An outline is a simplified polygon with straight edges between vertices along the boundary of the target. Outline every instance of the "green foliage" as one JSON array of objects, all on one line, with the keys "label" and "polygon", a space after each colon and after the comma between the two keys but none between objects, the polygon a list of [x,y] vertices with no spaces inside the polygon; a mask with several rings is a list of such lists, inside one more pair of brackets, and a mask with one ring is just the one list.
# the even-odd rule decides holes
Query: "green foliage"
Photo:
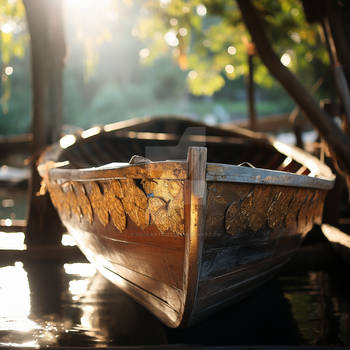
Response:
[{"label": "green foliage", "polygon": [[[173,64],[167,60],[160,60],[156,66],[144,67],[139,68],[133,81],[119,81],[115,79],[111,80],[101,76],[97,79],[85,82],[84,86],[77,85],[78,77],[74,75],[73,71],[67,72],[65,76],[65,119],[67,123],[77,125],[84,128],[88,127],[92,124],[102,124],[127,119],[131,117],[143,115],[149,113],[167,113],[165,106],[175,106],[179,100],[185,99],[185,80],[181,71]],[[100,86],[94,92],[90,92],[92,88],[97,82]],[[133,65],[135,70],[137,65]]]},{"label": "green foliage", "polygon": [[25,32],[25,13],[22,1],[16,1],[0,0],[0,49],[1,55],[0,59],[1,67],[1,96],[0,98],[2,113],[7,113],[8,109],[8,104],[11,94],[11,77],[14,68],[10,65],[12,60],[16,57],[23,57],[25,53],[25,49],[28,37]]},{"label": "green foliage", "polygon": [[[249,46],[249,37],[241,18],[235,0],[172,0],[159,2],[149,1],[144,5],[147,9],[138,23],[137,30],[140,39],[147,41],[149,51],[148,62],[170,52],[181,68],[188,72],[188,85],[191,92],[196,95],[211,95],[223,87],[226,79],[236,79],[247,73],[247,58]],[[256,0],[255,5],[261,13],[266,24],[267,33],[275,49],[284,64],[301,77],[304,83],[309,87],[317,80],[320,73],[325,74],[328,61],[326,52],[322,44],[316,26],[308,25],[305,20],[301,2],[297,0],[261,1]],[[272,78],[259,60],[256,60],[255,80],[259,85],[270,87],[274,84]],[[315,72],[311,67],[316,65],[320,71]]]},{"label": "green foliage", "polygon": [[30,81],[29,58],[25,56],[24,58],[14,58],[10,61],[13,68],[13,73],[10,78],[11,86],[11,93],[8,98],[7,102],[8,108],[6,111],[0,110],[0,134],[11,134],[29,132],[31,116],[31,94]]},{"label": "green foliage", "polygon": [[[102,5],[95,11],[93,6],[102,3],[94,0],[79,0],[88,9],[66,7],[64,18],[68,55],[64,73],[64,120],[66,124],[87,128],[94,124],[102,124],[144,115],[184,114],[210,120],[225,121],[236,118],[243,118],[247,113],[245,98],[244,77],[246,70],[245,42],[241,39],[246,34],[234,1],[203,1],[207,11],[206,16],[198,16],[197,9],[202,9],[200,1],[143,1],[135,0],[130,4],[114,0],[104,2],[119,6],[117,10],[106,11]],[[12,40],[21,40],[21,48],[18,52],[9,46],[10,60],[7,65],[13,68],[13,75],[1,75],[7,81],[1,85],[3,97],[7,93],[7,109],[0,110],[0,134],[30,132],[31,93],[30,84],[28,37],[24,23],[24,12],[15,17],[19,27],[12,34]],[[263,85],[270,88],[259,87],[257,94],[257,109],[259,114],[280,113],[291,109],[291,102],[281,90],[272,85],[272,80],[261,65],[257,65],[257,75],[264,77]],[[193,97],[188,91],[199,95],[216,93],[212,98]],[[0,1],[1,5],[9,3],[21,6],[21,0]],[[174,41],[177,46],[169,46],[163,36],[170,31],[168,42]],[[234,67],[234,71],[225,70],[226,65]],[[14,56],[20,51],[22,56]],[[222,12],[227,13],[223,20]],[[272,103],[265,99],[277,101]]]},{"label": "green foliage", "polygon": [[24,55],[24,45],[29,37],[24,34],[25,20],[25,13],[23,3],[20,1],[16,1],[0,0],[0,8],[1,40],[0,39],[1,47],[2,64],[7,65],[10,63],[12,57],[19,57]]},{"label": "green foliage", "polygon": [[225,82],[224,78],[218,73],[212,70],[208,70],[203,68],[201,69],[193,70],[189,72],[188,79],[188,85],[191,92],[195,95],[206,95],[210,96],[216,91],[220,89],[224,86]]}]

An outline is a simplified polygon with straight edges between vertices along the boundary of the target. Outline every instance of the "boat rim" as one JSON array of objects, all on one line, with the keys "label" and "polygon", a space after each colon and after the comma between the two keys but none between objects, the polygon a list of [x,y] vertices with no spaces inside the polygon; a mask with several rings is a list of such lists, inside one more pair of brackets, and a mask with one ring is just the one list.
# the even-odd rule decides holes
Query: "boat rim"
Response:
[{"label": "boat rim", "polygon": [[[334,175],[331,173],[330,179],[318,174],[314,174],[314,176],[298,174],[282,171],[251,167],[247,167],[243,165],[236,165],[208,162],[206,168],[206,181],[211,182],[223,182],[248,183],[266,185],[275,185],[297,187],[313,188],[325,190],[331,189],[334,184]],[[148,163],[137,164],[121,163],[112,163],[98,167],[81,168],[81,169],[62,168],[54,166],[49,169],[49,174],[52,179],[71,181],[108,181],[116,179],[124,179],[128,177],[123,174],[118,174],[119,170],[134,167],[144,166],[147,174],[147,168],[151,165],[159,165],[171,163],[175,165],[185,166],[187,162],[184,160],[168,160],[166,161],[156,161]],[[45,164],[39,166],[39,172],[43,175]],[[136,178],[142,178],[146,174],[141,174],[132,177]],[[60,165],[63,166],[68,164],[66,163]]]}]

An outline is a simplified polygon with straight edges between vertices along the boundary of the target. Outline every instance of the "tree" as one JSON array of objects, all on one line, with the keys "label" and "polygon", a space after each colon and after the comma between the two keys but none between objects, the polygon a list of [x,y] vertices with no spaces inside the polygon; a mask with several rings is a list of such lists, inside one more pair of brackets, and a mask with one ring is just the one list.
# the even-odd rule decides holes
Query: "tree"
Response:
[{"label": "tree", "polygon": [[28,39],[25,30],[25,12],[23,4],[21,1],[14,1],[0,0],[0,50],[1,54],[0,61],[0,99],[2,112],[6,113],[8,108],[7,103],[10,97],[11,76],[13,72],[13,68],[10,64],[12,59],[15,57],[22,57],[25,52],[25,45]]},{"label": "tree", "polygon": [[[316,101],[305,88],[301,83],[280,61],[273,49],[265,33],[264,27],[257,10],[250,0],[237,0],[245,23],[256,46],[262,60],[271,73],[281,84],[304,112],[321,135],[326,141],[333,157],[334,163],[337,169],[346,179],[349,192],[350,190],[350,147],[349,122],[346,110],[342,113],[343,123],[343,130],[335,123],[331,116],[321,109]],[[322,5],[326,4],[332,6],[329,0],[321,1]],[[330,16],[330,12],[326,12],[322,15],[326,18]],[[344,84],[346,90],[348,84],[344,75]],[[341,97],[343,93],[341,86],[338,90]],[[333,50],[337,51],[336,46]],[[350,96],[346,96],[349,100]]]},{"label": "tree", "polygon": [[[222,88],[228,79],[235,79],[248,73],[248,51],[251,46],[249,35],[235,0],[193,0],[187,1],[181,0],[163,1],[158,2],[150,1],[145,4],[147,10],[141,18],[136,29],[139,37],[147,42],[148,47],[143,61],[149,62],[169,51],[183,70],[188,70],[188,85],[191,92],[197,95],[211,95]],[[264,0],[257,2],[260,12],[264,12],[264,20],[268,25],[268,33],[283,64],[287,66],[298,76],[302,76],[305,84],[311,87],[318,78],[319,74],[326,75],[329,61],[326,50],[322,44],[320,36],[315,26],[306,24],[301,3],[297,0],[286,0],[274,1]],[[264,86],[271,86],[274,81],[263,63],[255,59],[255,83]]]},{"label": "tree", "polygon": [[61,135],[63,112],[63,91],[62,87],[65,50],[65,45],[62,16],[62,0],[56,0],[24,0],[29,31],[31,38],[31,59],[33,108],[32,123],[33,140],[32,151],[33,158],[32,167],[32,172],[29,191],[29,211],[27,223],[26,242],[30,244],[57,244],[60,240],[62,232],[58,216],[52,205],[48,195],[38,196],[41,180],[36,167],[36,161],[38,156],[45,147],[57,141]]},{"label": "tree", "polygon": [[[314,13],[319,13],[321,8],[325,9],[319,15],[324,28],[323,33],[317,24],[308,24],[305,19],[304,9],[301,2],[296,0],[264,1],[240,0],[235,1],[214,0],[192,1],[174,0],[170,1],[162,0],[160,9],[151,2],[147,3],[149,12],[144,19],[140,21],[139,37],[151,39],[148,59],[152,59],[170,47],[180,66],[189,70],[188,77],[190,90],[196,94],[211,94],[222,87],[224,83],[223,74],[228,78],[234,78],[240,74],[247,74],[246,56],[251,40],[256,48],[261,61],[257,69],[256,82],[269,85],[271,76],[275,78],[295,101],[327,143],[337,169],[346,179],[350,190],[350,99],[348,85],[349,71],[349,42],[344,33],[344,22],[340,21],[339,13],[344,5],[342,1],[334,2],[330,0],[304,0],[303,3],[312,7]],[[336,62],[333,68],[338,93],[343,103],[343,130],[336,124],[330,115],[320,108],[319,103],[308,91],[320,75],[325,76],[330,69],[330,62]],[[348,75],[342,74],[340,67],[340,57],[345,63],[345,70]],[[328,95],[334,96],[334,85],[328,85]],[[327,40],[324,46],[321,33]],[[270,78],[266,73],[266,67],[270,73]]]}]

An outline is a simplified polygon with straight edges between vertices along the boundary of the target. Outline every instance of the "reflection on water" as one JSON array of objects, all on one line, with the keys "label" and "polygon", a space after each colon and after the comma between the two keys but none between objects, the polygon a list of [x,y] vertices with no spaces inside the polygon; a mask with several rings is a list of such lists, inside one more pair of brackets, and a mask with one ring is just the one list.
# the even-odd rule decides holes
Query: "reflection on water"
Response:
[{"label": "reflection on water", "polygon": [[[24,232],[6,232],[0,231],[0,251],[3,250],[26,250],[27,248],[26,244],[25,243],[25,236]],[[71,235],[67,234],[63,234],[65,235],[62,235],[62,240],[61,242],[63,246],[75,246],[75,242]],[[12,221],[11,219],[7,219],[4,221],[8,220]],[[11,223],[7,226],[11,226],[12,223]]]},{"label": "reflection on water", "polygon": [[0,268],[0,308],[1,312],[0,317],[0,332],[1,344],[4,346],[35,346],[38,344],[27,334],[36,329],[37,326],[35,322],[29,319],[31,306],[30,301],[30,292],[27,274],[23,267],[23,263],[17,262],[12,266],[8,266]]},{"label": "reflection on water", "polygon": [[350,286],[348,280],[348,271],[341,266],[335,271],[328,271],[306,272],[302,275],[294,276],[285,276],[281,279],[286,299],[290,302],[293,314],[297,321],[300,330],[306,343],[310,344],[325,345],[350,345]]},{"label": "reflection on water", "polygon": [[42,263],[23,264],[19,261],[13,265],[0,268],[0,346],[78,346],[144,345],[174,343],[185,343],[213,345],[243,344],[247,345],[258,344],[295,344],[350,345],[350,327],[349,286],[343,277],[324,271],[282,275],[266,284],[250,297],[235,305],[220,312],[190,329],[176,330],[166,328],[152,315],[100,275],[91,264],[83,263],[64,264]]},{"label": "reflection on water", "polygon": [[17,250],[26,250],[25,237],[25,236],[24,232],[1,232],[0,230],[0,249]]},{"label": "reflection on water", "polygon": [[67,233],[62,235],[62,239],[61,242],[63,246],[75,246],[76,244],[74,238],[69,234]]},{"label": "reflection on water", "polygon": [[8,266],[0,268],[0,308],[1,312],[0,319],[1,320],[0,329],[3,330],[7,327],[6,323],[15,320],[17,321],[12,323],[16,330],[27,330],[32,328],[34,324],[28,318],[30,311],[30,292],[27,274],[23,268],[23,264],[17,261],[14,266]]}]

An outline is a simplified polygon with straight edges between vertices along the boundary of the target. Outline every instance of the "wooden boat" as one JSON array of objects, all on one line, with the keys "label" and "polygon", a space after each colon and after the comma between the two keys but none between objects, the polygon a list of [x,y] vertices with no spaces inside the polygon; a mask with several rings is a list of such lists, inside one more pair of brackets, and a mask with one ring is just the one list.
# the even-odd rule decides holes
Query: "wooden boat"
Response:
[{"label": "wooden boat", "polygon": [[[307,153],[264,136],[240,129],[226,130],[179,118],[170,117],[138,119],[89,129],[78,135],[67,135],[42,155],[38,169],[63,222],[85,255],[103,274],[153,313],[169,327],[188,326],[250,293],[275,273],[290,257],[314,222],[320,223],[326,192],[333,186],[333,175],[328,167]],[[135,154],[144,157],[133,157],[130,163],[125,163]]]}]

